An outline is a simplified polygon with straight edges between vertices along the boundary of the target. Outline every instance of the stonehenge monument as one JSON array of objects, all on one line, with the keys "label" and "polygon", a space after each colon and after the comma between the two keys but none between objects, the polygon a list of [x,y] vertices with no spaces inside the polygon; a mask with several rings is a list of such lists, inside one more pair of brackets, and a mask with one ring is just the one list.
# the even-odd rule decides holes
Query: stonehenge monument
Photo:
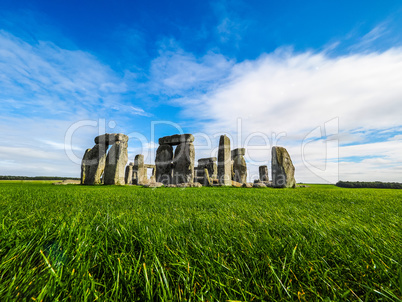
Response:
[{"label": "stonehenge monument", "polygon": [[[86,150],[81,163],[81,185],[88,185],[102,184],[109,185],[140,185],[150,187],[170,186],[177,187],[222,186],[292,188],[296,187],[296,181],[294,177],[295,169],[289,154],[285,148],[277,146],[272,147],[271,153],[272,157],[271,165],[272,183],[269,179],[267,165],[259,166],[259,178],[252,183],[247,183],[247,164],[244,158],[246,152],[246,148],[238,148],[231,150],[229,138],[225,135],[220,136],[218,152],[217,157],[198,158],[198,166],[195,168],[195,159],[194,136],[190,134],[178,134],[160,138],[155,158],[155,165],[144,163],[144,155],[140,154],[135,155],[134,161],[127,164],[128,158],[127,150],[128,136],[120,133],[105,134],[95,137],[95,147]],[[152,176],[148,178],[148,169],[152,169]]]},{"label": "stonehenge monument", "polygon": [[[89,185],[100,184],[102,175],[104,184],[124,184],[125,168],[127,160],[127,147],[128,137],[123,134],[110,134],[106,133],[106,134],[98,136],[94,140],[96,145],[91,149],[87,149],[83,157],[81,168],[81,184]],[[107,150],[110,145],[112,146],[107,154]]]},{"label": "stonehenge monument", "polygon": [[295,169],[292,162],[289,154],[285,148],[276,146],[272,148],[272,164],[271,168],[272,172],[272,183],[273,187],[278,188],[292,187],[292,188],[296,187],[296,182],[294,176]]},{"label": "stonehenge monument", "polygon": [[[155,178],[157,182],[161,182],[165,185],[187,183],[193,183],[194,177],[194,171],[195,151],[193,143],[195,137],[191,134],[176,134],[178,135],[166,136],[159,139],[159,146],[156,152],[155,164],[156,168]],[[173,146],[177,146],[175,150],[173,154]]]},{"label": "stonehenge monument", "polygon": [[218,174],[219,184],[225,186],[231,186],[232,179],[231,174],[232,167],[231,163],[231,159],[230,140],[226,135],[221,135],[220,137],[218,153]]}]

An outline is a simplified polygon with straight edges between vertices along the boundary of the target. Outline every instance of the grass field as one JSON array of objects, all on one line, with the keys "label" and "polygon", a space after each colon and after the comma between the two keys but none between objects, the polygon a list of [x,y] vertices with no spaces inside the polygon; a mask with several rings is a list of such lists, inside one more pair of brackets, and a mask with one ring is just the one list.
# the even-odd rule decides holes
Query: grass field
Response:
[{"label": "grass field", "polygon": [[372,189],[343,189],[332,186],[314,186],[294,189],[200,188],[157,188],[94,186],[54,186],[46,182],[5,182],[0,182],[0,301],[226,301],[230,300],[245,301],[402,301],[402,190]]}]

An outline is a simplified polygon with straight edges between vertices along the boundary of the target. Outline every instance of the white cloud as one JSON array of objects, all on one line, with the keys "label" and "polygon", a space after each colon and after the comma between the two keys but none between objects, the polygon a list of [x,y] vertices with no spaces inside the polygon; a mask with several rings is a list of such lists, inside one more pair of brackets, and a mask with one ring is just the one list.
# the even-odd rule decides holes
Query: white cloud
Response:
[{"label": "white cloud", "polygon": [[[254,61],[247,61],[235,65],[227,81],[205,93],[192,98],[184,98],[183,103],[186,116],[198,120],[204,131],[210,135],[222,132],[230,133],[234,139],[233,149],[237,144],[237,122],[241,119],[242,145],[248,136],[257,132],[264,132],[270,139],[273,133],[286,133],[286,137],[281,138],[277,144],[283,145],[289,149],[296,165],[296,175],[300,180],[319,181],[313,174],[306,170],[301,159],[301,145],[303,140],[312,130],[335,118],[339,119],[339,135],[340,143],[360,144],[363,140],[369,142],[373,133],[401,126],[402,104],[402,48],[394,48],[380,53],[354,54],[333,58],[327,56],[323,53],[294,53],[288,49],[279,50],[271,54],[266,54]],[[354,156],[366,156],[381,155],[388,156],[391,164],[386,166],[378,166],[369,161],[359,163],[349,162],[340,166],[340,178],[344,179],[346,175],[351,178],[347,171],[355,171],[354,166],[364,170],[355,175],[358,181],[362,173],[371,179],[377,179],[376,168],[381,170],[381,177],[388,180],[402,180],[397,166],[401,164],[401,156],[386,151],[401,147],[385,141],[380,148],[376,145],[357,145],[353,148],[343,147],[339,149],[340,156],[353,156],[342,154],[345,152]],[[310,149],[318,162],[323,160],[322,146]],[[270,156],[269,147],[264,151],[260,151],[258,157],[265,156],[268,163]],[[251,174],[255,174],[256,168],[250,165]]]}]

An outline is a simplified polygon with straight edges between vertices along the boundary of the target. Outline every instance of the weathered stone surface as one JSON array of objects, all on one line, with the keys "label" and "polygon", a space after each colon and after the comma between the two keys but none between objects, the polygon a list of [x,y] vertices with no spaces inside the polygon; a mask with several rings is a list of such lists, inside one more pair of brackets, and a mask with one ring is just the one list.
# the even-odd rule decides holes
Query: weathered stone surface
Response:
[{"label": "weathered stone surface", "polygon": [[269,181],[268,171],[268,167],[265,165],[261,166],[259,166],[259,180],[262,181]]},{"label": "weathered stone surface", "polygon": [[211,157],[209,158],[202,158],[198,160],[198,166],[200,169],[204,169],[204,168],[208,169],[208,172],[211,178],[217,178],[217,163],[216,165],[217,158],[215,157]]},{"label": "weathered stone surface", "polygon": [[231,160],[230,139],[225,135],[221,135],[219,144],[218,157],[218,174],[219,184],[225,186],[231,186],[231,179],[232,181],[231,172]]},{"label": "weathered stone surface", "polygon": [[174,154],[173,165],[173,184],[186,183],[193,183],[194,179],[194,172],[195,150],[193,143],[182,143],[177,146]]},{"label": "weathered stone surface", "polygon": [[236,182],[237,181],[232,181],[232,186],[235,187],[242,187],[242,183]]},{"label": "weathered stone surface", "polygon": [[85,153],[82,161],[81,170],[81,184],[88,185],[101,184],[101,177],[104,171],[106,163],[107,153],[106,155],[107,147],[106,145],[97,144],[91,149],[87,149]]},{"label": "weathered stone surface", "polygon": [[125,176],[125,183],[126,185],[130,185],[132,184],[133,176],[133,165],[130,165],[133,163],[130,163],[127,167],[126,165]]},{"label": "weathered stone surface", "polygon": [[247,179],[247,166],[244,157],[241,155],[237,155],[233,160],[233,165],[234,181],[241,183],[241,184],[246,183]]},{"label": "weathered stone surface", "polygon": [[165,185],[171,184],[172,182],[172,172],[173,150],[172,146],[168,145],[160,145],[157,150],[156,152],[155,165],[156,166],[155,177],[157,182],[161,182]]},{"label": "weathered stone surface", "polygon": [[176,135],[161,137],[163,138],[159,138],[159,144],[162,145],[169,145],[173,146],[174,145],[178,145],[182,143],[190,143],[194,142],[194,136],[191,134],[176,134]]},{"label": "weathered stone surface", "polygon": [[108,134],[110,133],[105,133],[105,134],[95,137],[94,142],[95,140],[95,144],[112,145],[117,141],[128,142],[128,136],[120,133],[116,133]]},{"label": "weathered stone surface", "polygon": [[231,151],[231,156],[232,160],[237,156],[244,156],[246,152],[246,149],[244,148],[237,148]]},{"label": "weathered stone surface", "polygon": [[271,168],[272,172],[272,183],[273,187],[278,188],[292,187],[293,189],[296,185],[296,182],[294,176],[295,169],[292,162],[289,154],[285,148],[276,146],[272,148],[272,162],[271,160],[272,166]]},{"label": "weathered stone surface", "polygon": [[256,182],[258,183],[254,183],[253,186],[255,188],[265,188],[266,186],[267,185],[261,182]]},{"label": "weathered stone surface", "polygon": [[149,182],[151,183],[144,184],[143,187],[154,188],[160,187],[164,186],[164,184],[160,182]]},{"label": "weathered stone surface", "polygon": [[204,168],[204,175],[202,184],[205,186],[212,186],[212,181],[210,177],[209,178],[209,173],[207,168]]},{"label": "weathered stone surface", "polygon": [[247,188],[252,188],[253,186],[253,184],[251,183],[243,183],[242,187]]},{"label": "weathered stone surface", "polygon": [[125,185],[125,167],[128,159],[127,148],[127,141],[116,141],[112,146],[107,154],[105,170],[104,171],[104,185]]},{"label": "weathered stone surface", "polygon": [[134,167],[133,169],[136,173],[136,177],[135,184],[140,185],[147,183],[147,173],[144,162],[144,155],[140,154],[138,154],[135,156],[134,163]]}]

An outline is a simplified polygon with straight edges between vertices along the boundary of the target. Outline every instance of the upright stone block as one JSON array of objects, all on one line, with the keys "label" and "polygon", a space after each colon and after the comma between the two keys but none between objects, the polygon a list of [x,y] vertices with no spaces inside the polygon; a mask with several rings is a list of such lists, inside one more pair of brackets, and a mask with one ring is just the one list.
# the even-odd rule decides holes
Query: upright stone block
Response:
[{"label": "upright stone block", "polygon": [[233,160],[233,165],[234,181],[238,183],[243,184],[247,182],[247,166],[243,155],[239,155],[241,154],[239,153],[236,154]]},{"label": "upright stone block", "polygon": [[174,155],[173,164],[173,184],[188,183],[193,183],[194,177],[194,172],[195,150],[193,143],[184,142],[179,144],[176,148]]},{"label": "upright stone block", "polygon": [[272,148],[272,162],[271,160],[272,166],[271,168],[272,172],[272,186],[277,188],[294,187],[296,186],[296,182],[294,176],[295,169],[292,162],[289,154],[285,148],[276,146]]},{"label": "upright stone block", "polygon": [[263,182],[268,182],[269,180],[268,171],[268,167],[265,165],[261,166],[259,166],[259,180]]},{"label": "upright stone block", "polygon": [[101,184],[101,177],[104,171],[106,163],[106,159],[107,155],[106,153],[107,149],[107,145],[101,144],[97,144],[91,149],[87,149],[84,155],[81,166],[81,184],[88,185]]},{"label": "upright stone block", "polygon": [[133,169],[134,163],[130,163],[128,164],[130,165],[126,166],[125,177],[125,184],[127,185],[131,185],[133,182]]},{"label": "upright stone block", "polygon": [[106,164],[104,174],[104,185],[125,185],[125,167],[128,159],[127,146],[127,141],[122,141],[116,141],[112,146],[108,153],[106,160]]},{"label": "upright stone block", "polygon": [[156,182],[160,182],[164,184],[165,186],[171,184],[172,182],[172,175],[173,147],[170,145],[160,145],[157,150],[156,152],[155,163],[156,169],[155,174]]},{"label": "upright stone block", "polygon": [[136,172],[136,180],[135,184],[140,185],[147,183],[147,173],[144,162],[144,155],[140,154],[139,154],[135,156],[134,163],[134,169]]},{"label": "upright stone block", "polygon": [[231,186],[231,159],[230,140],[226,135],[222,135],[220,138],[218,154],[218,174],[219,184],[225,186]]}]

